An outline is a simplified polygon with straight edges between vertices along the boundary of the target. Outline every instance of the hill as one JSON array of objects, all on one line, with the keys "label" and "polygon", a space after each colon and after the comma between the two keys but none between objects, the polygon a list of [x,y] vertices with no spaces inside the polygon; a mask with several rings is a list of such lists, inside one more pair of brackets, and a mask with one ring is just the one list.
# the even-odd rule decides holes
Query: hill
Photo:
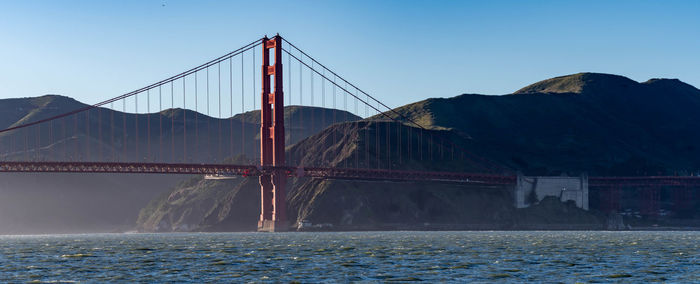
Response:
[{"label": "hill", "polygon": [[581,73],[545,80],[528,86],[511,95],[491,96],[468,94],[446,99],[430,99],[400,107],[396,111],[429,127],[447,128],[471,137],[481,155],[509,168],[533,175],[557,175],[563,173],[577,174],[584,172],[594,175],[637,175],[670,174],[694,172],[700,169],[700,151],[696,148],[700,140],[700,114],[696,111],[700,105],[700,90],[675,79],[653,79],[641,84],[621,76],[591,73]]},{"label": "hill", "polygon": [[[88,160],[111,160],[115,158],[120,161],[182,161],[182,155],[171,156],[172,152],[181,153],[184,139],[190,145],[187,162],[209,161],[230,162],[232,157],[255,157],[258,152],[259,126],[254,118],[256,111],[241,114],[229,119],[219,119],[180,109],[171,109],[149,114],[128,114],[103,108],[91,110],[87,118],[84,113],[57,121],[50,132],[48,126],[42,126],[41,131],[52,135],[38,135],[35,129],[0,133],[0,160]],[[91,232],[127,231],[132,228],[140,210],[152,199],[169,190],[183,180],[191,178],[187,176],[161,175],[72,174],[34,174],[6,173],[0,175],[0,234]],[[55,95],[41,97],[0,100],[0,124],[4,128],[50,117],[87,106],[71,98]],[[288,107],[285,111],[288,127],[291,131],[286,143],[292,144],[334,122],[326,116],[336,117],[335,122],[360,119],[346,112],[318,108]],[[304,127],[301,119],[317,120],[314,128]],[[124,140],[127,144],[126,153],[122,147]],[[149,150],[148,135],[152,139]],[[151,121],[150,133],[147,122]],[[84,126],[91,125],[88,132]],[[141,151],[136,151],[136,143]]]},{"label": "hill", "polygon": [[[399,107],[395,111],[423,125],[426,130],[405,126],[391,128],[402,130],[388,133],[386,126],[393,123],[375,117],[357,122],[335,124],[287,149],[287,161],[306,166],[368,167],[426,170],[485,171],[485,163],[531,175],[551,175],[588,173],[592,175],[629,175],[670,174],[700,170],[700,154],[695,148],[700,142],[700,115],[696,111],[700,105],[700,90],[674,79],[654,79],[641,83],[617,75],[581,73],[540,81],[509,95],[493,96],[466,94],[450,98],[433,98]],[[344,229],[420,229],[430,228],[477,229],[533,228],[526,225],[583,225],[589,228],[600,228],[604,218],[593,212],[585,212],[564,204],[545,202],[541,206],[524,210],[514,210],[509,188],[488,188],[435,183],[430,184],[344,181],[301,178],[290,180],[288,196],[288,215],[292,221],[308,220],[314,223],[329,223]],[[209,230],[254,230],[259,208],[259,190],[256,180],[210,181],[197,178],[156,200],[140,215],[139,229],[145,231]],[[458,156],[451,155],[451,149],[440,149],[437,145],[418,147],[419,135],[432,136],[434,140],[449,140],[459,147]],[[413,148],[399,150],[385,146],[402,139],[404,145],[414,144]],[[432,158],[419,158],[420,153],[435,153]],[[189,201],[211,200],[193,207]],[[216,195],[204,192],[218,188]],[[190,212],[206,212],[197,217]]]}]

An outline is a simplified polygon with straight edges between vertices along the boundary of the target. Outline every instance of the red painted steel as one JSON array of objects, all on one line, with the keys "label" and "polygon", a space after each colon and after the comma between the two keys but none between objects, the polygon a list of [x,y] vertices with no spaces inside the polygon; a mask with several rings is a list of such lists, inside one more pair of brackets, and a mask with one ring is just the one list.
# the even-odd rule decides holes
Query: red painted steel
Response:
[{"label": "red painted steel", "polygon": [[354,180],[381,181],[413,181],[450,182],[474,184],[489,185],[515,185],[516,181],[516,176],[462,173],[452,172],[407,171],[399,170],[365,169],[353,168],[289,168],[295,172],[297,176],[306,176],[316,178]]},{"label": "red painted steel", "polygon": [[[283,86],[281,37],[277,35],[273,39],[263,38],[262,68],[261,121],[260,140],[261,152],[261,165],[266,166],[285,167],[285,143]],[[287,174],[276,170],[269,173],[265,173],[260,176],[261,192],[261,213],[258,225],[258,231],[287,231],[286,206],[286,184]],[[274,65],[270,65],[270,48],[274,53]],[[274,76],[274,91],[271,90],[272,84],[271,76]]]},{"label": "red painted steel", "polygon": [[482,185],[515,185],[515,176],[488,175],[445,172],[411,171],[364,169],[346,168],[310,168],[283,166],[231,165],[223,164],[192,164],[170,163],[142,163],[88,162],[0,162],[0,172],[42,172],[65,173],[123,173],[146,174],[195,174],[240,176],[247,177],[269,175],[279,173],[286,177],[300,177],[347,180],[406,181],[413,182],[417,181],[446,182]]},{"label": "red painted steel", "polygon": [[602,198],[599,202],[600,209],[605,212],[611,213],[612,212],[617,212],[622,208],[620,203],[621,199],[621,194],[622,192],[620,187],[616,185],[608,185],[602,190],[601,195]]},{"label": "red painted steel", "polygon": [[[143,173],[166,174],[211,174],[245,176],[252,176],[271,175],[277,171],[287,177],[304,177],[328,179],[357,180],[423,181],[446,182],[491,185],[514,185],[516,181],[515,176],[448,172],[391,170],[371,169],[306,167],[283,166],[267,166],[220,164],[168,163],[95,162],[68,162],[0,161],[0,172],[44,172],[67,173]],[[589,177],[589,186],[605,188],[611,190],[629,186],[636,187],[640,184],[658,186],[671,186],[680,190],[688,191],[694,187],[700,187],[700,177],[694,176],[659,176],[655,177]]]},{"label": "red painted steel", "polygon": [[614,186],[635,187],[662,186],[700,186],[700,177],[696,176],[641,176],[637,177],[589,177],[589,187],[603,187]]},{"label": "red painted steel", "polygon": [[235,165],[213,164],[186,164],[164,163],[140,163],[118,162],[0,162],[0,172],[42,172],[65,173],[135,173],[144,174],[192,174],[223,175],[252,176],[260,176],[262,169],[254,165]]}]

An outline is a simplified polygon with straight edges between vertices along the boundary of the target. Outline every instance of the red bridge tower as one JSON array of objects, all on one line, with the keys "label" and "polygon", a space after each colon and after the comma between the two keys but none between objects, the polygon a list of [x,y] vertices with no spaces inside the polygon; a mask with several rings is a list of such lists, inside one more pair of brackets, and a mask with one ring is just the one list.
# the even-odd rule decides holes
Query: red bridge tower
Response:
[{"label": "red bridge tower", "polygon": [[[282,38],[278,35],[271,39],[263,38],[262,68],[261,123],[260,139],[261,147],[261,166],[285,166],[285,160],[284,99],[283,94]],[[261,187],[261,214],[257,230],[270,232],[281,231],[287,231],[288,227],[286,216],[286,173],[282,171],[277,171],[270,174],[261,175],[259,179]],[[274,49],[274,65],[270,65],[270,49]],[[274,92],[271,92],[271,79],[274,75]]]}]

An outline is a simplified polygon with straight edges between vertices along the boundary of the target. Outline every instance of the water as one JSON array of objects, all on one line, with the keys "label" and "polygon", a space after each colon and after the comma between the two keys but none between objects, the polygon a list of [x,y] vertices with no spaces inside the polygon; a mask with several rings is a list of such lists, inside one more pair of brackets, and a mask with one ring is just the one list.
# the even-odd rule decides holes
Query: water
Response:
[{"label": "water", "polygon": [[700,282],[700,232],[358,232],[354,233],[235,233],[50,235],[46,236],[0,236],[0,282],[35,281],[40,282],[85,281],[93,282],[138,280],[144,282],[160,281],[171,282],[191,281],[196,282],[291,282],[376,282],[413,280],[459,282],[521,282],[526,281],[549,282],[610,282],[614,281],[637,282],[661,281],[670,282]]}]

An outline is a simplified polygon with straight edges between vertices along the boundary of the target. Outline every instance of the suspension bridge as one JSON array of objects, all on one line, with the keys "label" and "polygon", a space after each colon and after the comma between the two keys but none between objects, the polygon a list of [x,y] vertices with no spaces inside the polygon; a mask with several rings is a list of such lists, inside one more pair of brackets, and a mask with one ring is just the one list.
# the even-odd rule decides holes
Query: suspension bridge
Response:
[{"label": "suspension bridge", "polygon": [[[261,187],[261,213],[258,225],[260,231],[283,231],[288,228],[285,203],[288,177],[380,181],[414,181],[447,182],[493,186],[515,185],[516,177],[513,171],[467,150],[445,130],[433,129],[399,113],[339,75],[281,36],[270,37],[264,37],[194,68],[125,94],[63,113],[42,113],[0,131],[0,172],[135,173],[183,174],[257,177]],[[693,198],[691,188],[700,186],[700,179],[693,177],[592,177],[589,184],[605,189],[609,210],[619,209],[620,189],[627,187],[644,187],[645,196],[653,207],[660,187],[684,188],[679,198]],[[307,106],[306,110],[288,114],[285,110],[294,106]],[[304,143],[315,146],[311,148],[290,147]],[[320,145],[308,139],[323,140]],[[312,136],[325,130],[322,137]]]}]

